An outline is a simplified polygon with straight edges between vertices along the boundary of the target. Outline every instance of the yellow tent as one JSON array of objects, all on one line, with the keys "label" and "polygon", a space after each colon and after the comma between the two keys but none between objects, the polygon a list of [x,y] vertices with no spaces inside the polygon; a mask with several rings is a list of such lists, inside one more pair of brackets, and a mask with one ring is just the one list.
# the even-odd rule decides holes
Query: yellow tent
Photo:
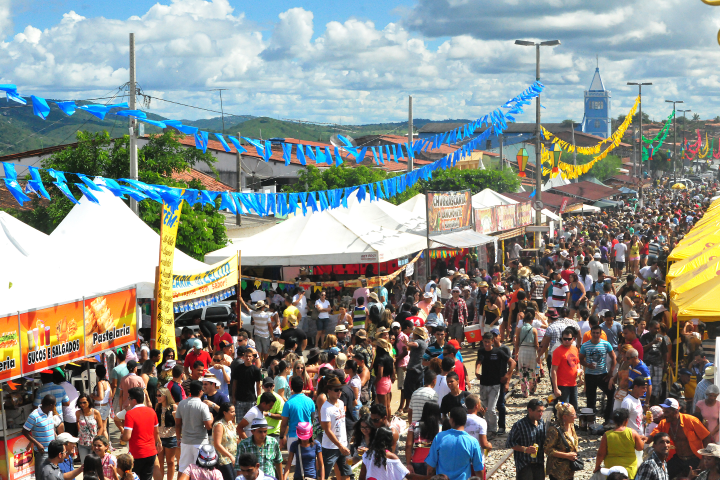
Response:
[{"label": "yellow tent", "polygon": [[720,223],[720,209],[710,212],[705,213],[703,217],[698,221],[688,233],[685,238],[689,236],[693,236],[711,226],[717,227]]},{"label": "yellow tent", "polygon": [[673,279],[670,283],[669,289],[671,298],[675,298],[680,294],[689,290],[720,275],[720,256],[714,255],[696,268],[685,273]]},{"label": "yellow tent", "polygon": [[693,318],[697,318],[705,322],[709,322],[720,321],[720,302],[717,295],[720,291],[720,276],[717,276],[712,279],[680,294],[671,300],[671,305],[673,313],[677,312],[677,316],[678,320],[685,320]]},{"label": "yellow tent", "polygon": [[703,250],[692,256],[672,264],[669,269],[666,276],[666,281],[669,282],[676,278],[693,271],[697,269],[701,266],[716,259],[720,259],[720,244],[712,248]]},{"label": "yellow tent", "polygon": [[720,244],[720,232],[713,232],[706,235],[697,236],[682,242],[675,247],[667,259],[670,261],[676,261],[685,259],[694,255],[704,250],[710,249]]}]

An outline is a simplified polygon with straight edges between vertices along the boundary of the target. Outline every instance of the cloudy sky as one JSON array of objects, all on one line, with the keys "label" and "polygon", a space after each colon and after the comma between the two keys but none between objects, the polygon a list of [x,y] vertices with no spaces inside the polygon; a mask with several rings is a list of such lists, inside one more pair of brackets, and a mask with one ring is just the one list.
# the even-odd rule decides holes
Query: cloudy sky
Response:
[{"label": "cloudy sky", "polygon": [[[681,99],[704,119],[720,115],[720,48],[716,39],[720,23],[720,9],[695,0],[394,0],[378,1],[278,0],[241,2],[234,0],[135,0],[0,0],[0,82],[17,84],[21,93],[67,99],[82,99],[109,93],[127,80],[128,32],[136,33],[138,80],[144,91],[154,96],[219,110],[216,88],[228,88],[223,93],[225,112],[354,124],[406,120],[408,95],[413,95],[416,118],[476,118],[518,93],[534,80],[535,60],[534,49],[513,45],[514,39],[561,40],[562,46],[542,49],[542,80],[546,85],[544,120],[581,119],[583,92],[591,82],[598,54],[602,77],[613,98],[613,117],[628,110],[638,90],[625,85],[627,81],[649,81],[655,84],[645,89],[644,109],[657,120],[671,112],[664,99]],[[214,114],[153,100],[151,111],[173,118],[205,118]],[[532,121],[534,115],[526,113],[519,121]]]}]

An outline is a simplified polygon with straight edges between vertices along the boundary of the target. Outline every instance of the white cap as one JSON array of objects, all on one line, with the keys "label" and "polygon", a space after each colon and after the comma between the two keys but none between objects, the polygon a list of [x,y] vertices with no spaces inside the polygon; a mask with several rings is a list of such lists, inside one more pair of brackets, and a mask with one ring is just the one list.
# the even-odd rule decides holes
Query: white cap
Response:
[{"label": "white cap", "polygon": [[625,476],[629,476],[627,471],[624,467],[620,466],[615,466],[608,469],[606,468],[602,468],[600,469],[600,473],[605,476],[608,476],[613,473],[621,473],[625,475]]},{"label": "white cap", "polygon": [[58,440],[64,443],[78,443],[80,438],[72,436],[70,433],[65,432],[60,434],[55,438]]}]

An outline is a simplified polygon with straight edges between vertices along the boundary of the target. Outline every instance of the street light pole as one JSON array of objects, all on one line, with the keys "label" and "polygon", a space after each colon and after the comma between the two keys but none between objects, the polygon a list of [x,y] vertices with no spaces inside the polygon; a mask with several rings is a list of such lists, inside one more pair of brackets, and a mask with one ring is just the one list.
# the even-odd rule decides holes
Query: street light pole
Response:
[{"label": "street light pole", "polygon": [[[641,209],[644,205],[642,182],[642,159],[643,137],[643,129],[642,106],[642,86],[644,85],[651,86],[652,82],[627,82],[627,85],[635,85],[639,87],[639,141],[638,155],[641,159],[637,163],[640,168],[639,171],[640,172],[638,185],[639,195],[639,205]],[[635,169],[635,175],[638,176],[638,171],[636,166]]]},{"label": "street light pole", "polygon": [[681,103],[685,103],[682,101],[665,100],[666,103],[673,103],[673,109],[674,113],[673,116],[674,138],[673,164],[673,183],[677,182],[676,181],[676,172],[677,150],[677,130],[676,126],[677,116],[676,104]]},{"label": "street light pole", "polygon": [[[535,164],[536,172],[536,185],[535,190],[536,194],[535,198],[537,203],[542,201],[542,174],[540,124],[541,120],[541,113],[540,94],[536,98],[536,125],[535,129],[536,151],[536,160]],[[534,46],[536,49],[536,81],[540,81],[540,46],[555,46],[560,45],[560,41],[556,40],[546,41],[537,43],[532,41],[516,40],[514,44],[525,46]],[[541,208],[535,208],[536,211],[535,222],[536,227],[541,225]],[[535,237],[535,248],[539,248],[542,236],[538,233]]]},{"label": "street light pole", "polygon": [[[683,125],[683,138],[685,138],[686,132],[686,113],[691,112],[692,112],[691,108],[686,110],[677,110],[677,112],[679,112],[683,113],[684,120]],[[681,176],[685,177],[684,176],[684,159],[681,159],[682,163],[681,164]]]}]

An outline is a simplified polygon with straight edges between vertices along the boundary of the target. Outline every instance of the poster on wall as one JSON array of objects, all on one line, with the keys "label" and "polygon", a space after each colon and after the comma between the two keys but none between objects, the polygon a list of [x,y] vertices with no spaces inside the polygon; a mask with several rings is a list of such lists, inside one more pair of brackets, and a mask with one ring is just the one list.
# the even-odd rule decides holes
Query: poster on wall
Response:
[{"label": "poster on wall", "polygon": [[5,449],[0,449],[2,455],[0,458],[0,477],[4,480],[29,480],[35,473],[33,454],[33,449],[28,449],[29,441],[20,431],[19,433],[9,435],[7,439],[7,450],[10,456],[10,461],[5,456]]},{"label": "poster on wall", "polygon": [[0,317],[0,381],[6,381],[13,378],[21,376],[21,353],[18,328],[18,314],[5,317]]},{"label": "poster on wall", "polygon": [[494,212],[494,208],[490,207],[491,208],[483,208],[475,209],[475,230],[478,232],[486,235],[497,231],[496,217]]},{"label": "poster on wall", "polygon": [[503,231],[511,229],[516,228],[517,224],[516,217],[516,205],[514,204],[512,205],[499,205],[495,207],[497,226],[497,231]]},{"label": "poster on wall", "polygon": [[137,308],[136,289],[130,289],[86,299],[84,300],[85,326],[85,355],[90,355],[134,342],[137,338]]},{"label": "poster on wall", "polygon": [[20,313],[20,336],[22,349],[22,371],[23,375],[57,366],[78,358],[84,355],[83,312],[83,300],[78,300],[66,304]]},{"label": "poster on wall", "polygon": [[469,229],[473,226],[471,190],[451,192],[427,192],[427,210],[428,232],[430,236],[434,235]]},{"label": "poster on wall", "polygon": [[533,209],[532,206],[532,202],[525,202],[516,205],[517,209],[517,225],[518,227],[530,225],[532,222],[532,213]]}]

